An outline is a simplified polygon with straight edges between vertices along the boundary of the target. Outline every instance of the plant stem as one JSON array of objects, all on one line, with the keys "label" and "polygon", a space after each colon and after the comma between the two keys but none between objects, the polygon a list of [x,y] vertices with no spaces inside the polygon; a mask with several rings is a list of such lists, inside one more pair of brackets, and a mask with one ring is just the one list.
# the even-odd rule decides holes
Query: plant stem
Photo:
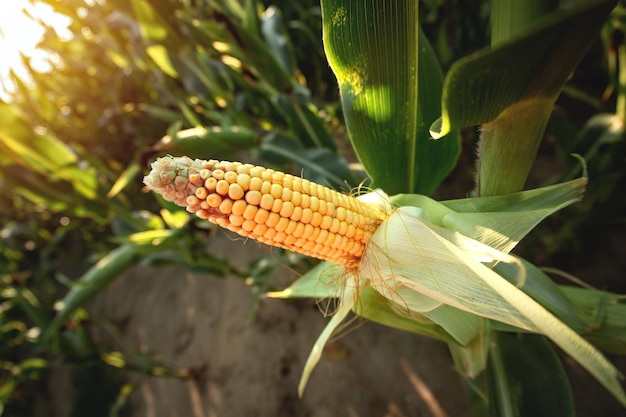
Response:
[{"label": "plant stem", "polygon": [[[521,102],[507,109],[495,120],[482,126],[481,138],[478,151],[478,173],[477,188],[480,196],[488,196],[505,194],[522,190],[534,161],[552,109],[553,100],[537,100],[530,102]],[[537,19],[554,9],[559,3],[554,0],[532,0],[521,2],[514,0],[493,0],[491,21],[492,25],[491,46],[498,46],[523,32],[535,23]]]},{"label": "plant stem", "polygon": [[515,416],[512,405],[511,391],[506,376],[506,372],[501,354],[497,332],[493,334],[490,345],[489,365],[492,373],[498,402],[499,417],[511,417]]}]

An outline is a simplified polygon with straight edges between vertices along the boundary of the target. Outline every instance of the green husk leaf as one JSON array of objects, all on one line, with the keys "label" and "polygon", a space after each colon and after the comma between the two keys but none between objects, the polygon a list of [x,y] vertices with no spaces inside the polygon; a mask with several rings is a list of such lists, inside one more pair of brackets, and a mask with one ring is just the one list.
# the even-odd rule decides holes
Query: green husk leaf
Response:
[{"label": "green husk leaf", "polygon": [[[402,207],[395,211],[376,231],[363,257],[360,279],[368,279],[373,287],[383,295],[393,301],[398,288],[406,288],[467,312],[508,324],[529,331],[544,334],[575,359],[592,374],[621,402],[626,405],[626,397],[618,380],[619,372],[594,347],[525,293],[483,264],[498,261],[520,265],[520,274],[515,282],[524,283],[524,270],[517,259],[458,233],[426,222],[421,218],[420,208]],[[409,300],[403,300],[403,306],[412,308]],[[421,306],[415,306],[418,312]]]},{"label": "green husk leaf", "polygon": [[298,279],[290,286],[284,290],[266,293],[266,296],[272,298],[311,298],[320,299],[338,297],[341,295],[340,279],[343,273],[343,266],[330,262],[321,262]]},{"label": "green husk leaf", "polygon": [[496,196],[475,198],[442,202],[447,207],[455,211],[445,216],[442,223],[446,227],[460,232],[498,250],[508,253],[516,246],[519,241],[544,219],[559,210],[579,201],[584,193],[587,182],[586,178],[580,178],[569,182],[527,191]]},{"label": "green husk leaf", "polygon": [[334,313],[331,319],[325,328],[319,336],[310,353],[305,365],[298,387],[298,396],[302,397],[311,373],[319,361],[321,357],[324,347],[335,330],[347,316],[350,312],[355,302],[355,291],[356,287],[353,279],[345,286],[342,302]]},{"label": "green husk leaf", "polygon": [[410,206],[422,209],[421,216],[430,222],[462,233],[495,249],[507,253],[528,233],[541,221],[551,214],[580,200],[587,184],[585,177],[567,182],[542,188],[497,196],[461,199],[438,202],[422,195],[399,194],[391,198],[392,203],[401,206]]},{"label": "green husk leaf", "polygon": [[464,345],[459,345],[455,343],[447,343],[456,368],[463,376],[470,378],[475,378],[483,372],[487,366],[487,363],[491,338],[491,322],[487,320],[481,319],[482,328],[473,339]]},{"label": "green husk leaf", "polygon": [[[386,299],[371,287],[365,286],[359,290],[358,300],[354,305],[353,309],[356,314],[364,319],[391,327],[424,335],[446,342],[457,343],[445,330],[423,315],[404,309]],[[322,262],[310,270],[288,287],[280,291],[269,292],[264,295],[270,298],[279,298],[283,299],[296,298],[306,298],[321,299],[342,297],[343,282],[341,280],[344,275],[343,266],[330,262]]]},{"label": "green husk leaf", "polygon": [[358,300],[355,304],[353,309],[356,314],[364,319],[390,327],[423,335],[451,344],[458,344],[447,332],[434,322],[422,315],[410,311],[406,309],[400,309],[398,305],[391,302],[372,288],[367,286],[359,290]]}]

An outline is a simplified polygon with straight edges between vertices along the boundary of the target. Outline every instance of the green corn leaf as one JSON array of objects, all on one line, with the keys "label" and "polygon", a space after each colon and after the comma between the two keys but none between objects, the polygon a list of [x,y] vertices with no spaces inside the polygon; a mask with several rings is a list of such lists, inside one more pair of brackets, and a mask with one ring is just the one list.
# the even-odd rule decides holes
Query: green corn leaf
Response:
[{"label": "green corn leaf", "polygon": [[78,193],[70,182],[61,180],[52,180],[47,174],[31,169],[15,165],[0,166],[0,173],[4,181],[10,186],[13,191],[25,197],[36,204],[41,204],[53,212],[65,210],[81,217],[86,217],[105,225],[108,221],[107,209],[100,200],[90,200],[85,198]]},{"label": "green corn leaf", "polygon": [[500,251],[509,252],[516,246],[518,242],[538,224],[550,215],[563,208],[581,200],[587,181],[585,177],[569,182],[527,191],[490,197],[484,197],[442,202],[441,203],[455,212],[445,215],[442,222],[443,226],[460,232]]},{"label": "green corn leaf", "polygon": [[337,145],[335,141],[329,134],[322,119],[318,115],[320,110],[313,104],[309,90],[300,85],[295,85],[293,93],[289,96],[283,95],[276,95],[270,98],[276,109],[285,119],[291,131],[297,136],[299,141],[307,148],[326,148],[336,153],[337,151]]},{"label": "green corn leaf", "polygon": [[72,184],[74,191],[86,198],[93,200],[98,199],[98,182],[96,174],[92,169],[79,167],[77,157],[66,145],[56,138],[48,135],[42,135],[30,134],[28,140],[0,132],[0,147],[4,152],[4,157],[11,157],[14,161],[27,168],[46,175],[52,180],[64,180]]},{"label": "green corn leaf", "polygon": [[[597,113],[588,120],[575,138],[570,144],[565,144],[567,152],[581,155],[585,161],[591,161],[600,154],[600,150],[607,146],[614,145],[624,140],[626,129],[623,118],[617,114]],[[582,168],[578,161],[572,160],[563,177],[566,181],[579,175]]]},{"label": "green corn leaf", "polygon": [[[181,80],[186,86],[188,90],[195,91],[198,95],[204,106],[208,108],[215,108],[216,103],[225,114],[230,114],[234,113],[237,106],[235,102],[234,91],[237,88],[233,85],[232,72],[224,63],[214,58],[210,52],[204,49],[193,50],[187,48],[180,50],[176,58],[177,67]],[[220,120],[224,120],[223,116]],[[190,26],[193,24],[189,22]]]},{"label": "green corn leaf", "polygon": [[525,31],[538,19],[552,11],[558,7],[558,0],[528,0],[521,2],[514,0],[493,0],[491,10],[491,45],[494,46],[503,43]]},{"label": "green corn leaf", "polygon": [[20,376],[30,379],[37,379],[41,378],[50,367],[50,365],[48,361],[42,358],[29,358],[22,360],[19,364],[19,370]]},{"label": "green corn leaf", "polygon": [[334,312],[332,317],[316,341],[307,359],[298,387],[298,396],[302,397],[311,373],[319,361],[321,357],[324,347],[334,332],[347,316],[355,304],[357,284],[354,281],[354,277],[351,276],[346,278],[346,284],[343,290],[342,301]]},{"label": "green corn leaf", "polygon": [[477,377],[486,369],[487,365],[489,351],[489,347],[491,343],[491,322],[483,319],[481,321],[482,328],[477,332],[475,337],[470,342],[465,345],[460,345],[456,343],[448,343],[448,347],[457,370],[465,377],[473,379]]},{"label": "green corn leaf", "polygon": [[146,52],[148,56],[152,59],[158,68],[166,74],[173,78],[178,78],[179,75],[173,64],[170,59],[170,56],[168,50],[165,46],[161,45],[151,45],[146,47]]},{"label": "green corn leaf", "polygon": [[206,39],[217,52],[232,56],[245,63],[258,80],[266,84],[262,87],[281,92],[290,91],[296,82],[295,78],[290,75],[289,71],[284,68],[279,56],[274,55],[273,46],[268,44],[261,31],[257,9],[253,7],[248,7],[242,22],[241,17],[228,14],[220,14],[221,22],[214,20],[204,20],[196,19],[192,21],[193,27],[201,38]]},{"label": "green corn leaf", "polygon": [[[410,305],[410,313],[418,312],[438,325],[443,329],[461,346],[467,347],[471,345],[473,340],[480,336],[484,328],[483,319],[473,314],[468,313],[452,306],[444,304],[440,301],[416,292],[408,288],[397,288],[394,295],[399,306],[405,302]],[[423,310],[425,304],[429,304],[434,307]]]},{"label": "green corn leaf", "polygon": [[170,109],[156,105],[146,103],[142,103],[138,105],[138,109],[146,113],[152,117],[171,123],[173,123],[181,120],[181,116],[178,111],[174,111]]},{"label": "green corn leaf", "polygon": [[131,163],[123,172],[118,178],[113,185],[107,194],[107,198],[113,198],[117,195],[130,183],[134,180],[141,171],[141,167],[136,163]]},{"label": "green corn leaf", "polygon": [[[176,20],[176,9],[174,3],[170,2],[151,2],[147,0],[131,0],[130,5],[144,38],[152,42],[159,43],[166,43],[173,47],[169,50],[177,50],[176,46],[184,45],[180,40],[179,33],[174,29],[178,27]],[[123,2],[127,6],[129,2]]]},{"label": "green corn leaf", "polygon": [[[6,103],[0,103],[0,167],[18,164],[24,168],[30,176],[44,178],[39,187],[47,187],[46,182],[70,184],[72,193],[78,194],[80,197],[67,196],[58,200],[79,199],[86,199],[94,201],[99,199],[99,190],[97,172],[93,168],[88,166],[82,167],[76,153],[67,145],[57,138],[51,135],[33,133],[22,118],[17,114],[15,108]],[[39,192],[35,191],[33,194],[42,196],[46,199],[50,197],[45,191]],[[29,182],[14,177],[17,183]],[[11,172],[6,172],[6,176],[12,176]],[[53,189],[50,194],[54,193]]]},{"label": "green corn leaf", "polygon": [[162,243],[166,239],[171,237],[174,232],[174,229],[163,229],[159,230],[150,230],[134,233],[127,236],[112,238],[112,241],[119,243],[127,243],[139,245],[152,245],[156,246]]},{"label": "green corn leaf", "polygon": [[39,299],[37,297],[30,289],[26,288],[14,287],[15,292],[14,295],[16,305],[20,307],[24,313],[34,324],[40,328],[44,328],[49,322],[49,318]]},{"label": "green corn leaf", "polygon": [[442,83],[442,76],[433,51],[418,25],[418,1],[381,2],[372,0],[322,0],[324,45],[329,62],[338,80],[346,125],[358,157],[373,180],[373,186],[384,189],[389,195],[404,192],[430,194],[453,167],[459,152],[459,141],[454,139],[443,146],[430,140],[427,123],[437,117]]}]

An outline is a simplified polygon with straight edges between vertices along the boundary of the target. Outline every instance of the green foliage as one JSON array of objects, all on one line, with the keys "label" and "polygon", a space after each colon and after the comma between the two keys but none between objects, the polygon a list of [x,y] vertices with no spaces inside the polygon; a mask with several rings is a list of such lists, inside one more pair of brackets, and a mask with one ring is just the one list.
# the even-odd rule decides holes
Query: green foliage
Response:
[{"label": "green foliage", "polygon": [[[132,388],[120,386],[117,369],[184,377],[139,354],[124,357],[94,336],[97,324],[84,309],[85,304],[130,265],[180,265],[216,276],[252,277],[258,295],[271,288],[271,275],[281,265],[306,269],[302,257],[286,253],[245,266],[212,256],[205,247],[214,227],[191,219],[186,212],[141,192],[138,178],[152,158],[165,154],[226,159],[243,154],[346,192],[362,183],[384,189],[398,205],[426,206],[430,221],[472,237],[513,215],[535,224],[547,214],[536,207],[561,198],[562,184],[547,188],[520,204],[516,194],[500,195],[522,189],[547,125],[564,169],[540,181],[564,183],[581,176],[581,164],[568,155],[575,152],[585,159],[590,181],[584,202],[564,221],[561,233],[537,233],[545,255],[569,247],[591,249],[580,236],[604,238],[609,226],[623,221],[624,201],[618,194],[624,183],[624,119],[626,115],[626,56],[623,7],[610,2],[526,2],[522,8],[516,1],[385,2],[340,0],[259,2],[251,0],[193,2],[173,0],[111,0],[103,2],[41,0],[72,19],[70,42],[48,29],[40,47],[54,54],[52,73],[37,73],[25,58],[30,80],[13,79],[17,89],[10,103],[0,103],[0,355],[0,399],[6,415],[30,415],[29,390],[38,389],[51,370],[71,363],[80,381],[99,374],[112,382],[100,410],[118,412]],[[560,363],[542,337],[507,333],[520,330],[508,324],[483,319],[445,305],[427,315],[404,315],[379,292],[368,286],[360,292],[360,303],[343,307],[371,320],[447,342],[469,389],[475,415],[536,415],[573,414],[572,400]],[[623,298],[614,293],[558,286],[530,261],[518,260],[528,275],[519,288],[604,352],[624,353]],[[481,125],[477,191],[483,198],[434,202],[423,195],[433,195],[453,170],[468,175],[458,163],[463,127]],[[607,79],[607,91],[582,91],[586,81],[569,76],[590,46],[608,62],[595,68],[594,79]],[[294,285],[289,296],[319,296],[319,285],[336,273],[323,264]],[[492,270],[502,278],[515,282],[518,271],[513,263],[502,262]],[[539,391],[530,369],[551,387]],[[594,43],[603,23],[603,51]],[[514,247],[525,233],[507,236]],[[74,412],[80,414],[86,405],[75,404]],[[331,325],[319,340],[331,337]],[[451,133],[436,142],[429,137]]]},{"label": "green foliage", "polygon": [[472,125],[481,125],[480,158],[478,168],[478,191],[480,195],[498,195],[522,190],[533,163],[555,101],[569,75],[578,63],[606,19],[615,1],[584,3],[573,8],[555,11],[536,22],[523,14],[515,13],[515,2],[507,3],[514,20],[519,21],[519,28],[513,31],[510,24],[500,25],[499,18],[505,17],[501,7],[496,8],[493,38],[497,37],[494,49],[487,49],[456,62],[447,74],[442,97],[442,116],[431,128],[432,137],[439,138],[446,135],[450,130]]}]

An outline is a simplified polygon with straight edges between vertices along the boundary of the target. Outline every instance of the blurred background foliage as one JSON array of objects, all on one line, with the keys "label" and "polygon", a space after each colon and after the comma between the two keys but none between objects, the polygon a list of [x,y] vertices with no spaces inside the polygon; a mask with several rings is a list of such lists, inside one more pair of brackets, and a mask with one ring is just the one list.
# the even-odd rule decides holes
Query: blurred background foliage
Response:
[{"label": "blurred background foliage", "polygon": [[[110,388],[101,390],[80,382],[73,415],[81,415],[78,399],[95,398],[104,406],[90,409],[90,415],[122,415],[124,400],[133,387],[125,386],[120,371],[130,371],[184,377],[187,370],[171,370],[142,355],[124,357],[94,335],[93,327],[111,329],[83,310],[83,303],[130,265],[181,265],[219,277],[230,274],[252,278],[262,293],[278,264],[298,264],[303,258],[291,255],[259,260],[250,265],[234,265],[207,252],[206,245],[213,229],[142,192],[140,179],[153,157],[169,153],[225,159],[239,156],[290,171],[347,192],[366,178],[356,161],[343,124],[337,84],[323,53],[319,1],[171,0],[38,0],[71,19],[70,36],[61,36],[44,21],[38,22],[47,29],[38,47],[50,53],[51,71],[38,72],[24,56],[28,76],[11,75],[11,95],[0,106],[0,415],[34,415],[33,403],[53,369],[71,363],[75,381],[85,380],[85,372],[105,376]],[[626,50],[624,44],[625,11],[618,6],[604,32],[571,79],[553,114],[539,160],[539,169],[530,182],[537,186],[581,175],[569,154],[576,152],[586,157],[591,181],[584,202],[544,224],[520,250],[531,260],[571,267],[572,253],[592,256],[613,243],[606,239],[608,231],[624,230],[625,145],[623,124],[626,111]],[[489,44],[489,1],[426,0],[421,3],[421,24],[445,70],[456,60]],[[453,174],[446,180],[435,195],[461,197],[470,191],[476,133],[471,128],[463,132],[464,152]],[[614,292],[626,292],[624,280],[602,281],[598,284]]]}]

